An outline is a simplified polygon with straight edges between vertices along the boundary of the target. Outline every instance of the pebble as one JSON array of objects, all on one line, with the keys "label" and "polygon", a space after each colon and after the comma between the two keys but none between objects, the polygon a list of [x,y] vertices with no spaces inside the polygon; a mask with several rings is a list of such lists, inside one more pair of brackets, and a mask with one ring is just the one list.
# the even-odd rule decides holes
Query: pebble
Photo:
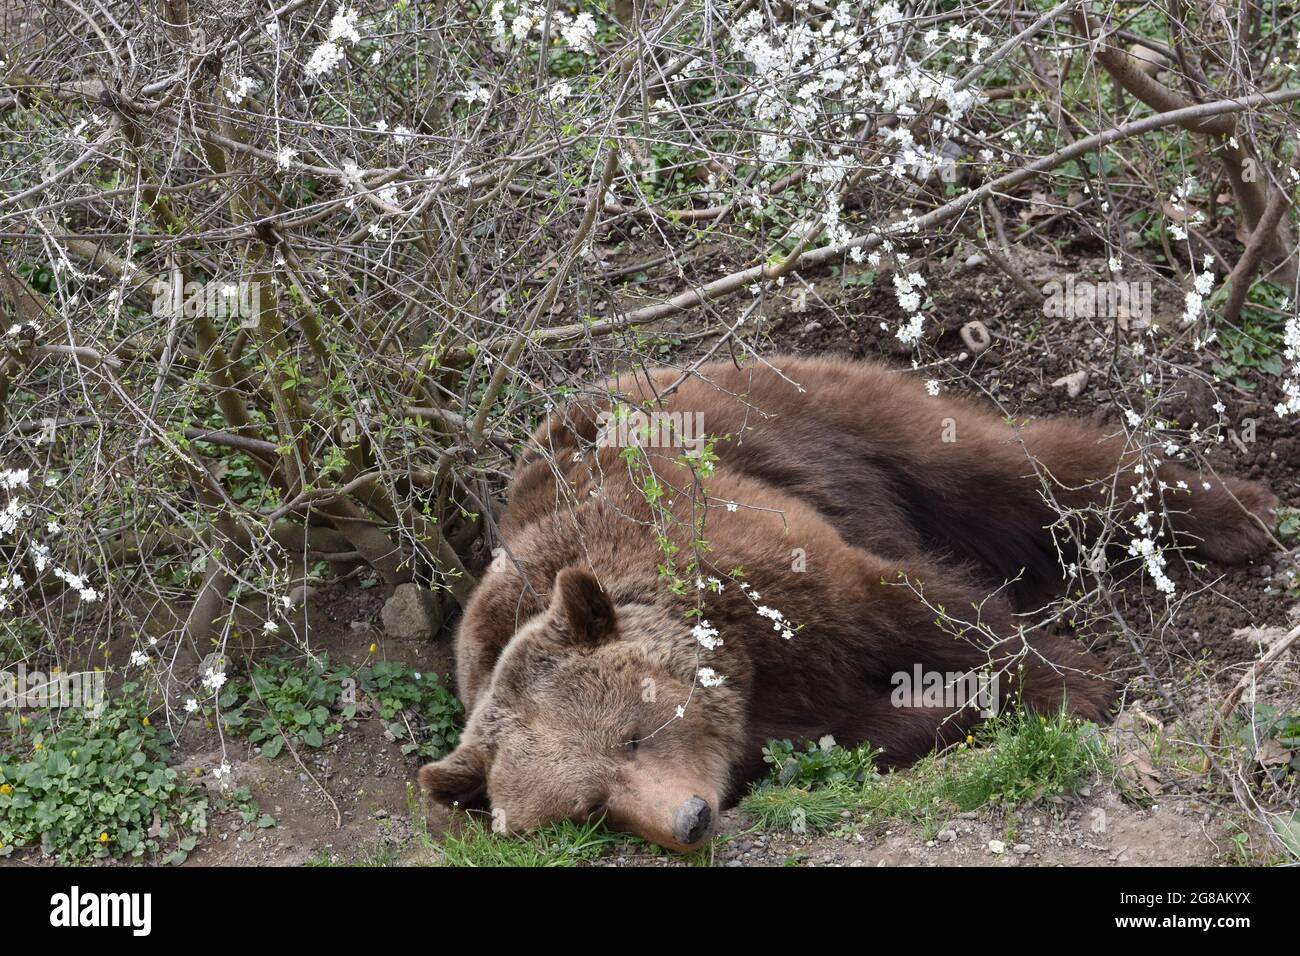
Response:
[{"label": "pebble", "polygon": [[938,841],[946,843],[955,841],[957,839],[958,835],[956,831],[951,829],[946,829],[938,833],[937,836]]}]

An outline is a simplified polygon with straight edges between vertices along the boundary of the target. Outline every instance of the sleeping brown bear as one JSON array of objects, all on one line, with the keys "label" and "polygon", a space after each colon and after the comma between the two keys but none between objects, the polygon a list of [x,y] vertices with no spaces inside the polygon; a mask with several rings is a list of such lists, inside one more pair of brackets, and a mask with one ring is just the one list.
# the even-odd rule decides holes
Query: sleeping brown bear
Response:
[{"label": "sleeping brown bear", "polygon": [[[441,804],[486,805],[510,832],[604,813],[607,823],[673,849],[686,850],[709,837],[717,812],[764,772],[760,750],[768,739],[869,741],[890,765],[906,764],[964,734],[981,715],[968,701],[898,699],[899,674],[994,675],[999,703],[1015,695],[1027,707],[1104,720],[1115,689],[1068,639],[1026,629],[1014,615],[1051,596],[1071,558],[1063,513],[1087,545],[1105,510],[1129,520],[1146,475],[1121,434],[1062,418],[1013,426],[983,405],[929,394],[916,379],[881,367],[840,360],[778,357],[750,366],[707,364],[688,376],[666,369],[627,375],[613,386],[626,402],[578,401],[550,416],[518,463],[501,529],[506,543],[473,596],[457,635],[458,685],[470,715],[458,750],[419,772],[423,790]],[[1160,463],[1164,521],[1180,543],[1217,562],[1239,562],[1264,549],[1276,498],[1259,483],[1202,476],[1172,463]]]}]

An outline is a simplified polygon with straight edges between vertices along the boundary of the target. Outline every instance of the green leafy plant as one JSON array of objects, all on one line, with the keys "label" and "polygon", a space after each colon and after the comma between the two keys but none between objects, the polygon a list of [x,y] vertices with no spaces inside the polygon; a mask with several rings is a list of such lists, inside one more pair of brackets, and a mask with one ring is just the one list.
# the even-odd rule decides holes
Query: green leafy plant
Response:
[{"label": "green leafy plant", "polygon": [[239,814],[242,823],[245,827],[263,829],[274,827],[276,822],[271,814],[263,812],[248,787],[241,786],[235,789],[231,794],[228,802],[230,810]]},{"label": "green leafy plant", "polygon": [[763,749],[763,761],[773,767],[773,783],[809,788],[843,784],[862,785],[876,775],[874,760],[882,752],[865,745],[854,748],[839,747],[828,737],[821,743],[810,742],[804,751],[797,751],[790,740],[772,741]]},{"label": "green leafy plant", "polygon": [[454,749],[459,739],[459,727],[463,717],[463,705],[439,680],[437,675],[414,671],[406,665],[396,662],[382,661],[360,669],[357,676],[359,687],[376,702],[382,719],[387,722],[389,733],[402,742],[402,753],[408,755],[414,754],[427,759],[439,759]]},{"label": "green leafy plant", "polygon": [[196,844],[196,834],[206,831],[208,802],[168,764],[167,735],[150,724],[147,705],[134,684],[126,684],[97,717],[76,709],[31,713],[11,712],[6,719],[7,732],[0,737],[0,857],[35,844],[64,863],[123,856],[136,858],[163,853],[163,863],[181,863]]},{"label": "green leafy plant", "polygon": [[[342,722],[354,718],[356,703],[340,703],[346,673],[330,670],[327,655],[318,660],[301,663],[272,656],[256,663],[251,670],[251,680],[231,680],[219,699],[225,728],[247,738],[251,743],[260,744],[264,755],[275,758],[287,742],[317,749],[341,730]],[[340,707],[337,717],[330,709],[336,705]]]},{"label": "green leafy plant", "polygon": [[1238,726],[1234,735],[1236,742],[1253,753],[1265,741],[1273,739],[1286,755],[1279,765],[1271,768],[1279,780],[1288,773],[1300,772],[1300,713],[1279,708],[1271,704],[1261,702],[1256,704],[1251,715],[1251,720]]}]

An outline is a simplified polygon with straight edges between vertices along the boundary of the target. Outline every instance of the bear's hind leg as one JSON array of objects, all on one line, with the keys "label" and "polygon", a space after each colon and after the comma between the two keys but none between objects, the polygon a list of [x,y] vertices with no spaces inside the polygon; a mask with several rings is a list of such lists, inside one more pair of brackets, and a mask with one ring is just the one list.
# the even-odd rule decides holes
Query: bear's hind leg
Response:
[{"label": "bear's hind leg", "polygon": [[[865,718],[877,721],[893,735],[913,724],[909,747],[922,737],[937,739],[949,724],[958,731],[972,722],[969,712],[999,711],[1015,701],[1038,713],[1052,713],[1063,707],[1076,717],[1103,722],[1115,697],[1115,685],[1103,677],[1101,664],[1070,641],[1018,625],[1004,600],[988,596],[959,572],[917,558],[902,569],[878,559],[870,563],[876,584],[869,588],[864,606],[870,631],[872,686],[888,685],[888,703],[903,714],[882,715],[877,694],[867,694]],[[863,736],[875,743],[869,728]]]},{"label": "bear's hind leg", "polygon": [[[1155,475],[1162,487],[1155,489],[1147,507],[1158,512],[1162,505],[1179,543],[1195,547],[1202,556],[1225,563],[1240,563],[1266,550],[1278,499],[1264,484],[1231,477],[1203,476],[1177,463],[1161,461]],[[1107,434],[1103,429],[1064,419],[1035,422],[1023,430],[1025,449],[1052,477],[1052,494],[1065,506],[1098,512],[1110,506],[1117,519],[1128,522],[1137,511],[1133,492],[1140,489],[1145,465],[1127,445],[1122,435]],[[1095,534],[1099,525],[1094,520],[1090,530]]]}]

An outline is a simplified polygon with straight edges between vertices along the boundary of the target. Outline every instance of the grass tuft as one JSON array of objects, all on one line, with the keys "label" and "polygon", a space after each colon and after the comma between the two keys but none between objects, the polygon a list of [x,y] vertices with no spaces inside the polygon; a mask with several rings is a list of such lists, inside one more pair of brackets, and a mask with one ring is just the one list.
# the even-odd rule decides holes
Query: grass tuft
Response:
[{"label": "grass tuft", "polygon": [[1094,724],[1076,719],[1063,712],[1048,717],[1018,710],[982,725],[969,740],[944,755],[930,755],[908,769],[879,774],[873,765],[879,754],[867,745],[844,749],[826,739],[800,753],[787,741],[772,741],[764,751],[766,761],[773,766],[771,778],[757,785],[740,804],[765,829],[820,832],[848,822],[845,814],[867,825],[902,819],[932,834],[953,812],[966,812],[992,802],[1011,809],[1042,798],[1073,791],[1096,773],[1113,773],[1113,763],[1103,738]]}]

